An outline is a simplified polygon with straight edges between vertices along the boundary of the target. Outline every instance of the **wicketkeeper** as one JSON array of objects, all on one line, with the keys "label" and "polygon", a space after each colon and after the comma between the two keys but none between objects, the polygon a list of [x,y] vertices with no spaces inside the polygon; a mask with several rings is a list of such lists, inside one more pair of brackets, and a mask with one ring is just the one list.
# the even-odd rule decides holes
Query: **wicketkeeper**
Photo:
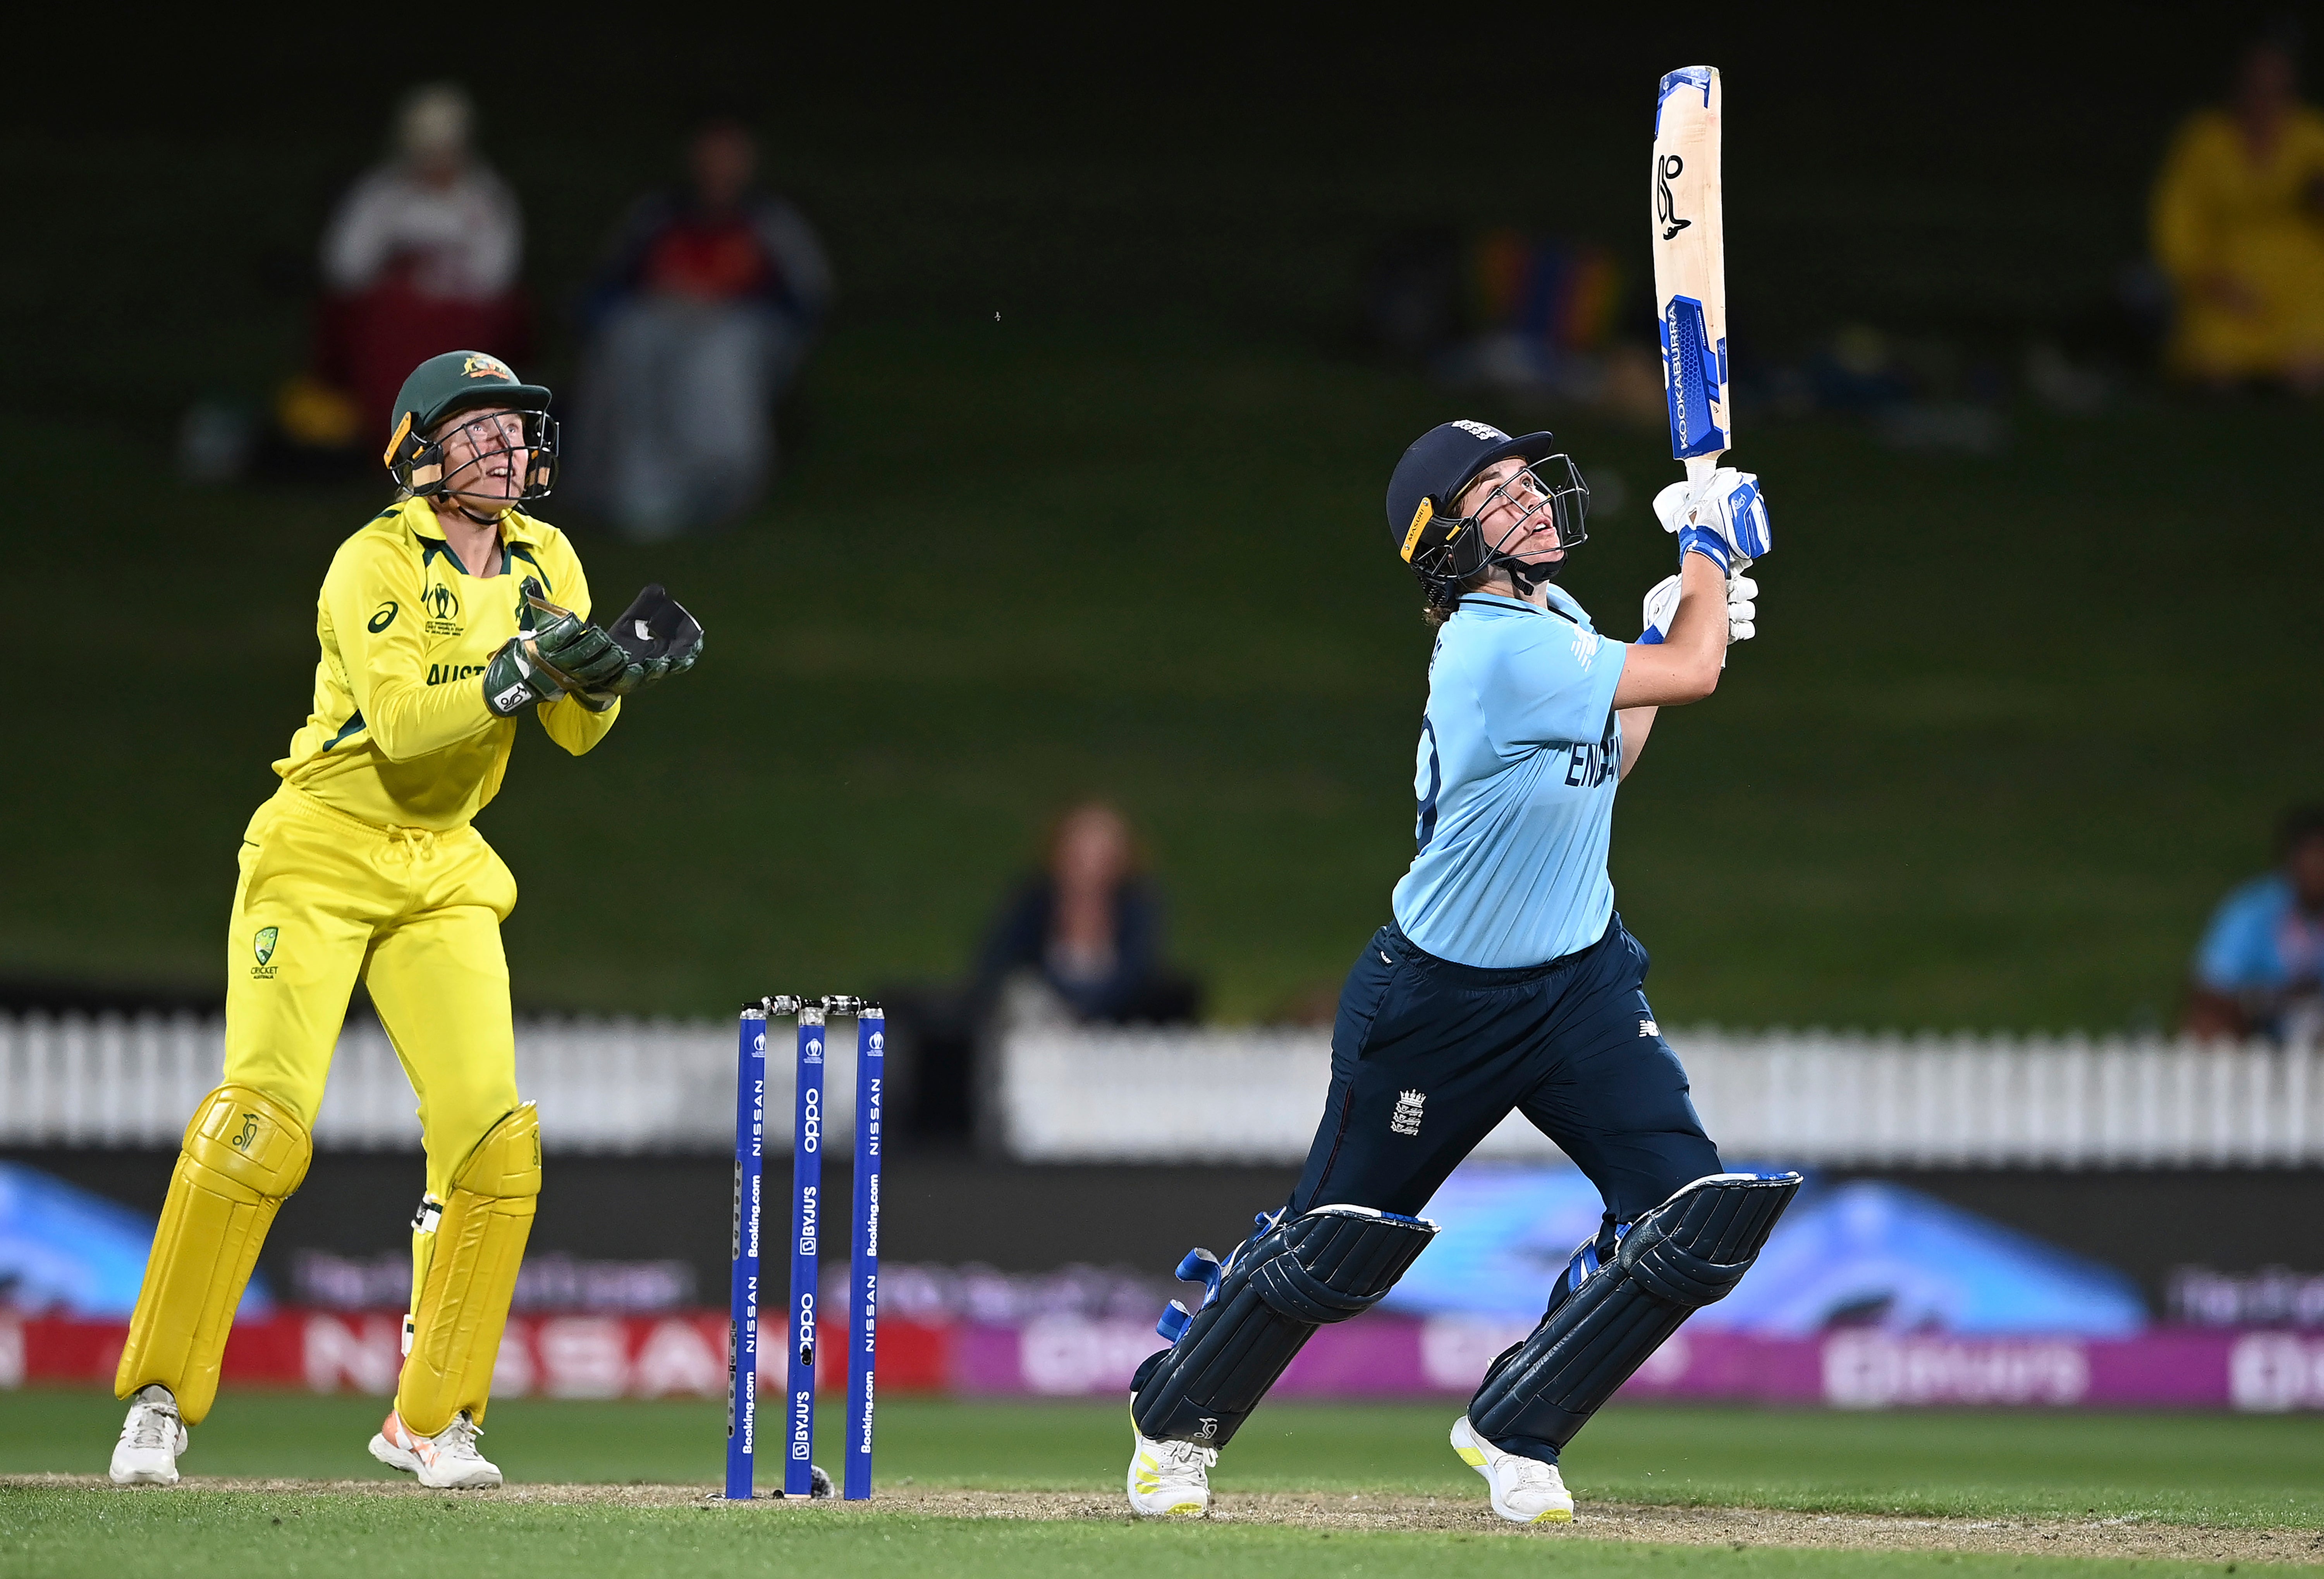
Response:
[{"label": "wicketkeeper", "polygon": [[1436,1232],[1419,1214],[1451,1171],[1514,1110],[1548,1135],[1598,1186],[1607,1205],[1600,1233],[1576,1250],[1533,1334],[1496,1359],[1450,1436],[1454,1450],[1487,1480],[1493,1510],[1514,1521],[1568,1520],[1574,1505],[1557,1468],[1560,1449],[1688,1314],[1735,1286],[1799,1185],[1799,1177],[1727,1174],[1696,1116],[1685,1076],[1642,992],[1648,957],[1616,915],[1606,861],[1614,798],[1663,706],[1700,700],[1716,688],[1729,642],[1753,633],[1755,585],[1735,571],[1769,549],[1767,516],[1753,477],[1729,469],[1664,491],[1655,511],[1679,539],[1680,571],[1648,593],[1640,642],[1609,642],[1553,579],[1584,532],[1588,489],[1546,431],[1513,439],[1484,424],[1460,420],[1436,427],[1407,448],[1387,496],[1390,543],[1422,580],[1436,639],[1416,759],[1416,857],[1346,980],[1333,1036],[1333,1075],[1323,1117],[1295,1193],[1222,1262],[1198,1250],[1178,1272],[1207,1287],[1194,1312],[1174,1302],[1160,1328],[1174,1345],[1148,1358],[1134,1378],[1129,1501],[1140,1515],[1203,1514],[1217,1455],[1317,1326],[1359,1315],[1385,1295]]},{"label": "wicketkeeper", "polygon": [[562,532],[519,509],[549,494],[557,462],[549,390],[523,383],[493,356],[456,351],[424,361],[399,392],[385,457],[397,500],[339,547],[320,589],[313,711],[274,768],[283,783],[247,825],[229,927],[224,1079],[189,1122],[116,1375],[116,1395],[132,1401],[109,1470],[115,1483],[175,1484],[178,1457],[214,1401],[230,1322],[275,1212],[304,1178],[325,1080],[355,983],[364,981],[418,1097],[427,1157],[426,1191],[413,1225],[413,1293],[396,1403],[369,1446],[374,1456],[439,1489],[500,1485],[501,1473],[475,1445],[542,1176],[537,1113],[517,1094],[509,980],[498,927],[517,902],[514,877],[471,823],[500,788],[521,716],[530,713],[565,751],[584,754],[612,729],[624,697],[694,664],[701,627],[654,586],[607,631],[588,622],[593,601],[577,556]]}]

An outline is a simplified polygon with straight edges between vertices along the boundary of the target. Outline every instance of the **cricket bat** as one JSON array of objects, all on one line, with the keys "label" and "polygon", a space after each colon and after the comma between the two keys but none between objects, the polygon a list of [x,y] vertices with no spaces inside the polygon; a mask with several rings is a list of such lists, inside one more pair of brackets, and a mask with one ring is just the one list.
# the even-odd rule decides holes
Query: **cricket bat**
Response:
[{"label": "cricket bat", "polygon": [[1700,483],[1716,467],[1720,455],[1731,446],[1720,162],[1721,126],[1720,75],[1715,67],[1694,66],[1670,72],[1660,80],[1653,148],[1652,252],[1672,454],[1684,464],[1690,479]]}]

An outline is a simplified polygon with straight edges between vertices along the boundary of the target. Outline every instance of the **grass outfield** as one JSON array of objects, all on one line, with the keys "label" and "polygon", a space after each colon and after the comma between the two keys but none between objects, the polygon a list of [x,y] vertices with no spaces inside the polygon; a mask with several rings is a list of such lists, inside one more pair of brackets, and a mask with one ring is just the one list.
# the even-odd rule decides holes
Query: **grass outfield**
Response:
[{"label": "grass outfield", "polygon": [[[2324,1527],[2324,1424],[2312,1418],[2031,1412],[1847,1413],[1646,1408],[1609,1408],[1566,1455],[1566,1473],[1583,1500],[1894,1514],[2134,1517],[2224,1527]],[[897,1399],[879,1412],[880,1484],[1056,1491],[1118,1490],[1128,1444],[1119,1408],[1084,1403],[957,1402]],[[1329,1406],[1272,1404],[1239,1434],[1213,1478],[1221,1491],[1376,1492],[1482,1501],[1482,1482],[1454,1458],[1443,1438],[1457,1408],[1449,1405]],[[486,1448],[514,1482],[717,1483],[723,1481],[723,1405],[674,1401],[599,1403],[514,1399],[493,1407]],[[205,1476],[396,1479],[362,1451],[383,1408],[369,1398],[229,1394],[199,1429],[182,1468]],[[99,1470],[119,1424],[120,1406],[101,1393],[38,1390],[0,1395],[0,1474]],[[835,1426],[826,1417],[821,1452],[836,1473]],[[776,1472],[761,1464],[762,1488],[772,1489]]]},{"label": "grass outfield", "polygon": [[[393,1496],[281,1487],[143,1494],[20,1481],[0,1487],[0,1574],[246,1573],[261,1558],[273,1574],[446,1562],[503,1574],[744,1574],[782,1564],[844,1565],[860,1573],[1158,1573],[1197,1562],[1222,1572],[1298,1571],[1423,1574],[1452,1556],[1468,1572],[1511,1573],[1546,1556],[1495,1537],[1526,1534],[1490,1519],[1479,1481],[1443,1446],[1447,1407],[1270,1407],[1239,1436],[1213,1479],[1228,1517],[1194,1528],[1133,1526],[1118,1509],[1125,1431],[1112,1405],[894,1401],[881,1413],[880,1498],[869,1509],[697,1506],[698,1497],[617,1489],[628,1482],[711,1487],[720,1479],[721,1408],[703,1404],[509,1401],[493,1408],[486,1444],[512,1478],[504,1496]],[[2244,1561],[2324,1557],[2324,1431],[2312,1419],[2010,1414],[1857,1415],[1618,1408],[1599,1420],[1567,1459],[1583,1511],[1554,1560],[1582,1574],[1666,1571],[1750,1574],[2222,1571],[2190,1556]],[[389,1478],[361,1452],[380,1407],[369,1399],[230,1395],[196,1435],[189,1475],[358,1481]],[[101,1468],[119,1408],[101,1393],[29,1390],[0,1399],[0,1475]],[[1619,1508],[1797,1510],[1814,1518],[1722,1514],[1716,1527]],[[541,1482],[612,1482],[614,1490],[523,1501]],[[971,1501],[978,1491],[1067,1493],[1045,1500]],[[2141,1561],[2045,1555],[2119,1549],[2147,1553]]]},{"label": "grass outfield", "polygon": [[[505,929],[519,1002],[699,1015],[782,983],[867,987],[961,967],[991,906],[1061,799],[1093,790],[1120,798],[1150,836],[1183,958],[1209,980],[1221,1017],[1259,1018],[1338,982],[1410,854],[1410,771],[1427,655],[1414,589],[1388,550],[1379,488],[1409,436],[1454,410],[1518,424],[1526,415],[1363,364],[1196,326],[1112,328],[1014,317],[1004,324],[863,325],[841,331],[814,365],[816,440],[761,517],[738,532],[646,550],[579,536],[604,601],[659,577],[702,614],[711,639],[702,668],[632,706],[604,748],[574,762],[530,728],[484,828],[519,875],[525,899]],[[1993,457],[1900,456],[1847,426],[1752,424],[1738,458],[1769,478],[1779,548],[1763,567],[1762,628],[1711,703],[1666,718],[1622,800],[1612,868],[1625,917],[1655,953],[1655,1005],[1667,1022],[2116,1027],[2171,1013],[2189,949],[2224,887],[2261,866],[2278,806],[2316,793],[2307,527],[2280,477],[2307,415],[2257,406],[2125,410],[2103,424],[2022,415],[2014,447]],[[20,688],[14,722],[46,754],[11,777],[16,886],[41,900],[0,913],[0,968],[12,974],[215,984],[238,836],[310,694],[314,592],[333,545],[376,508],[380,492],[197,491],[171,480],[153,446],[85,427],[16,420],[0,428],[14,570],[45,609],[106,612],[55,682]],[[1570,586],[1619,635],[1671,555],[1643,500],[1674,468],[1652,433],[1578,421],[1565,434],[1586,466],[1631,496],[1594,519]],[[612,959],[572,954],[556,919],[651,894],[654,922]]]}]

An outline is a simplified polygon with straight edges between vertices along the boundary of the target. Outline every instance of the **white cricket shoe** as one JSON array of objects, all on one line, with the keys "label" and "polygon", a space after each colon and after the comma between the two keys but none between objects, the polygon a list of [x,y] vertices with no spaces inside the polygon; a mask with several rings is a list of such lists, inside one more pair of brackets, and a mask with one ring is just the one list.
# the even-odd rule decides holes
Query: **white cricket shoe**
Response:
[{"label": "white cricket shoe", "polygon": [[1128,1497],[1133,1512],[1142,1517],[1203,1517],[1207,1511],[1211,1498],[1206,1472],[1217,1463],[1219,1450],[1190,1442],[1148,1439],[1132,1428],[1136,1445],[1127,1478]]},{"label": "white cricket shoe", "polygon": [[414,1474],[421,1485],[434,1489],[466,1489],[496,1488],[503,1484],[502,1471],[476,1450],[475,1440],[482,1434],[465,1409],[433,1437],[418,1436],[407,1430],[392,1409],[368,1445],[372,1455],[385,1465]]},{"label": "white cricket shoe", "polygon": [[176,1485],[180,1479],[176,1459],[186,1451],[189,1438],[172,1394],[164,1386],[151,1384],[134,1393],[125,1421],[110,1461],[109,1477],[115,1485]]},{"label": "white cricket shoe", "polygon": [[1502,1519],[1519,1523],[1571,1522],[1575,1506],[1556,1465],[1502,1450],[1473,1430],[1465,1414],[1452,1427],[1449,1439],[1457,1454],[1488,1481],[1492,1509]]}]

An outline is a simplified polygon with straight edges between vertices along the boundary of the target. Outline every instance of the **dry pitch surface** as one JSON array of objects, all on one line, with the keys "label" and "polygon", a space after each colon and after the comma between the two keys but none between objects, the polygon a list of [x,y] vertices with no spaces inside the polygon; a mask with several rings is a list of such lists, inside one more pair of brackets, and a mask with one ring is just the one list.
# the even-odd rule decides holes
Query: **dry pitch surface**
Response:
[{"label": "dry pitch surface", "polygon": [[[2324,1531],[2298,1528],[2218,1528],[2126,1518],[2080,1519],[1953,1519],[1601,1502],[1582,1503],[1572,1525],[1514,1526],[1493,1517],[1480,1500],[1375,1494],[1223,1493],[1216,1499],[1213,1521],[1330,1530],[1455,1531],[1525,1538],[1633,1542],[1662,1545],[2124,1558],[2210,1563],[2324,1563]],[[780,1518],[805,1504],[763,1495],[745,1510],[701,1487],[672,1485],[517,1485],[495,1491],[441,1493],[399,1482],[187,1476],[186,1489],[281,1494],[315,1493],[641,1509],[692,1506],[718,1516]],[[1117,1496],[1072,1492],[1010,1492],[907,1488],[882,1489],[868,1505],[824,1500],[816,1510],[941,1518],[1122,1524],[1132,1521]],[[48,1474],[0,1477],[0,1488],[114,1490],[103,1476]],[[166,1491],[119,1491],[124,1496],[169,1495]]]}]

